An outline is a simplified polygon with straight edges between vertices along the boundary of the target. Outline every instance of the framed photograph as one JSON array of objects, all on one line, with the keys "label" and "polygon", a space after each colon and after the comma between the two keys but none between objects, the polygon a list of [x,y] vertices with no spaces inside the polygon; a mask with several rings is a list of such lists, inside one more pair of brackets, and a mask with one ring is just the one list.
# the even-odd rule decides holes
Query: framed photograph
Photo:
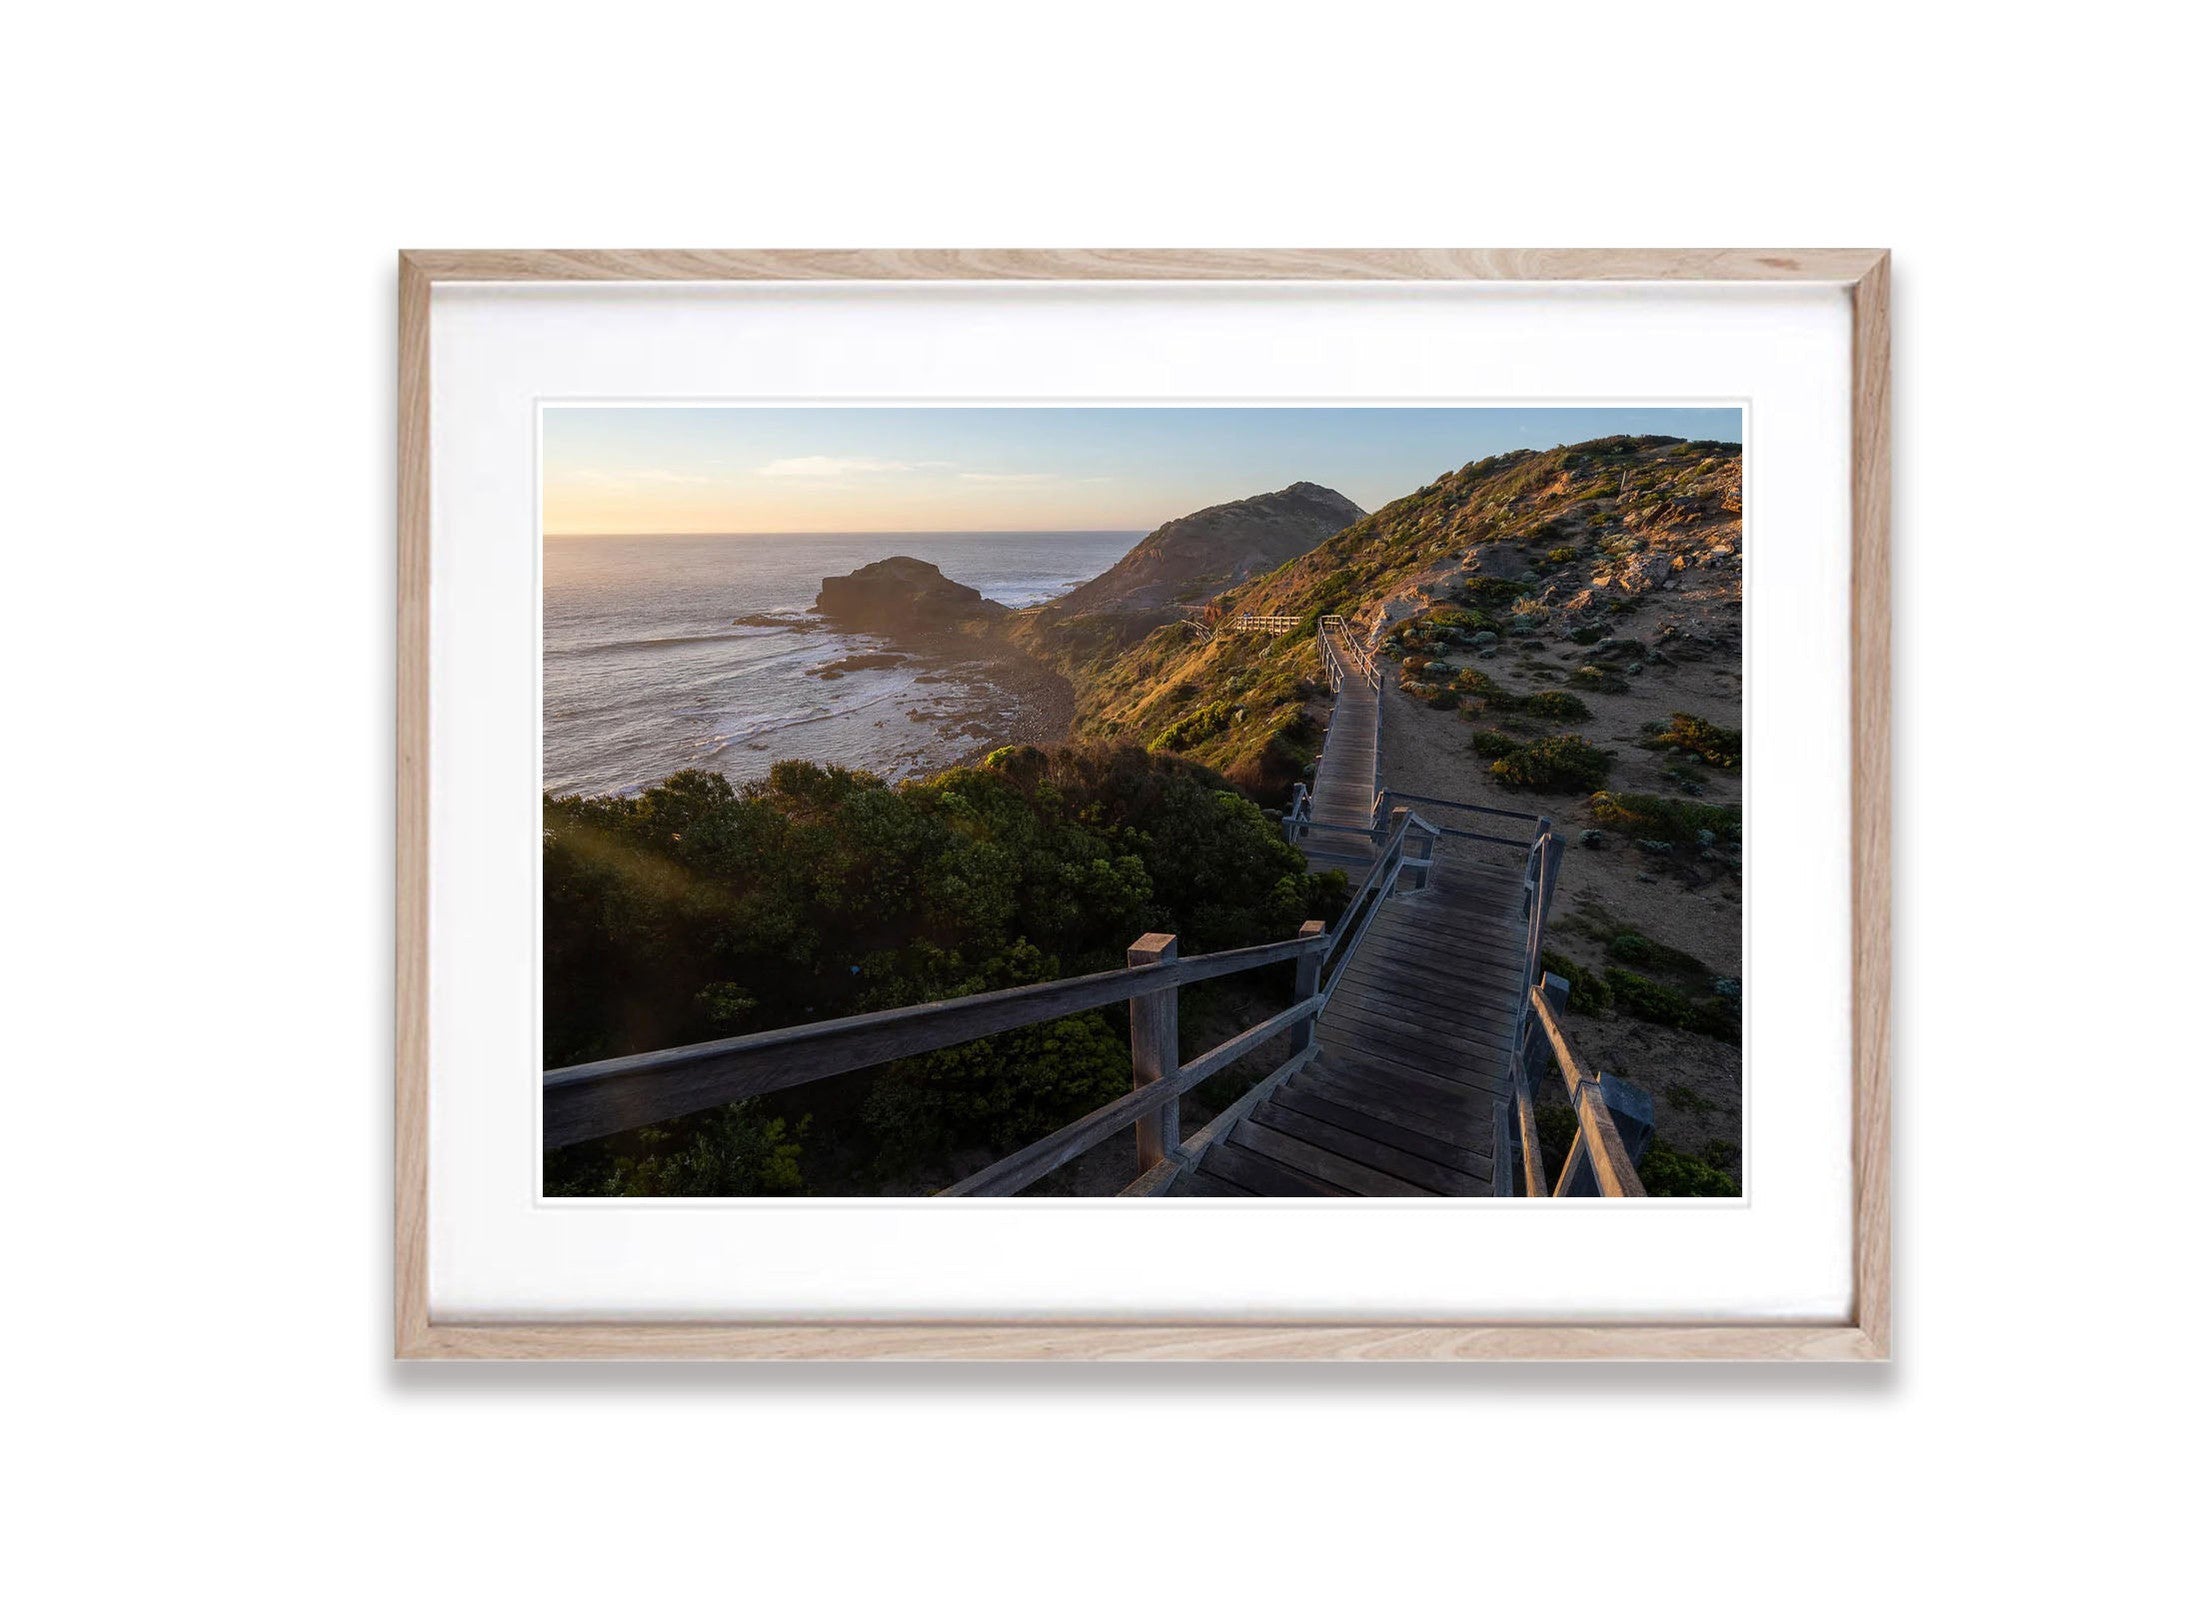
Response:
[{"label": "framed photograph", "polygon": [[409,252],[401,256],[396,1351],[404,1358],[1885,1359],[1888,1353],[1888,258],[1883,251],[939,251]]}]

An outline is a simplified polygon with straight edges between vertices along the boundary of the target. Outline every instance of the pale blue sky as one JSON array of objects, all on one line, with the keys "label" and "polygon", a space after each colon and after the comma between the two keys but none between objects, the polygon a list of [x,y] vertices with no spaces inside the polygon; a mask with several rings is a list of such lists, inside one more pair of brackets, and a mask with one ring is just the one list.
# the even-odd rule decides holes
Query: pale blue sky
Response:
[{"label": "pale blue sky", "polygon": [[876,532],[1146,530],[1193,510],[1309,480],[1337,490],[1370,511],[1468,462],[1523,447],[1545,448],[1617,433],[1656,433],[1739,442],[1743,415],[1738,408],[1050,408],[554,407],[544,419],[545,531],[552,534],[643,532]]}]

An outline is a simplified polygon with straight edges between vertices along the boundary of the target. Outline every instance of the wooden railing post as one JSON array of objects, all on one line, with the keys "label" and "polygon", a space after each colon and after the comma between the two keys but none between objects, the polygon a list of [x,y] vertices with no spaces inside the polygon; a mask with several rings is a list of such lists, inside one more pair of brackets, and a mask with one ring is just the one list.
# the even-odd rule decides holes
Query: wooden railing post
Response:
[{"label": "wooden railing post", "polygon": [[[1326,953],[1325,946],[1311,946],[1297,958],[1294,973],[1293,1002],[1300,1002],[1314,998],[1319,991],[1321,970]],[[1316,1019],[1309,1016],[1293,1027],[1289,1035],[1288,1052],[1293,1057],[1312,1045]],[[1315,940],[1326,932],[1326,923],[1309,919],[1300,926],[1297,937]]]},{"label": "wooden railing post", "polygon": [[[1129,1000],[1132,1091],[1176,1074],[1179,1065],[1178,990],[1172,987]],[[1180,1142],[1179,1106],[1173,1101],[1136,1122],[1137,1163],[1141,1174],[1169,1158]],[[1176,934],[1146,933],[1128,949],[1129,967],[1175,962],[1179,951]]]}]

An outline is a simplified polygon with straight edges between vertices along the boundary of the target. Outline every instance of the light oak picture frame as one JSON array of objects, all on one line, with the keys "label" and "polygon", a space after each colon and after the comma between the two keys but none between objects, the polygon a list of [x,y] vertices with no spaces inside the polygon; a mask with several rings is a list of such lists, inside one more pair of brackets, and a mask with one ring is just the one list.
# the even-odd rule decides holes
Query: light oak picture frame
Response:
[{"label": "light oak picture frame", "polygon": [[[1890,1357],[1891,623],[1890,580],[1890,254],[1880,249],[1720,250],[1035,250],[883,250],[404,251],[399,258],[395,1185],[395,1354],[400,1358],[634,1359],[1269,1360],[1883,1360]],[[864,281],[1318,282],[1785,283],[1840,287],[1851,302],[1850,750],[1853,1298],[1846,1317],[1826,1322],[1592,1322],[887,1320],[455,1323],[431,1318],[429,1303],[429,621],[431,605],[430,296],[437,283],[623,283],[775,280]]]}]

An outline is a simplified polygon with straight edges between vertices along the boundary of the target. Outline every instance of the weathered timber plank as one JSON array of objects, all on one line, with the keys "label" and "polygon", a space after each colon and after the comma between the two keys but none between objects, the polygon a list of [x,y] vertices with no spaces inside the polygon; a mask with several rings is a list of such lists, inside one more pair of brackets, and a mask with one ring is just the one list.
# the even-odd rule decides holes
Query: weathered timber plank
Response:
[{"label": "weathered timber plank", "polygon": [[1335,1122],[1280,1105],[1272,1099],[1252,1114],[1253,1123],[1434,1194],[1455,1197],[1465,1194],[1471,1185],[1464,1173],[1454,1167],[1434,1162]]},{"label": "weathered timber plank", "polygon": [[1418,930],[1400,926],[1384,916],[1369,933],[1371,951],[1393,968],[1454,986],[1505,997],[1515,1009],[1519,1003],[1524,962],[1521,951],[1466,944],[1432,944]]},{"label": "weathered timber plank", "polygon": [[1335,1187],[1344,1193],[1364,1197],[1435,1197],[1428,1189],[1260,1124],[1257,1119],[1241,1124],[1232,1135],[1230,1147],[1257,1154]]},{"label": "weathered timber plank", "polygon": [[1447,1069],[1414,1065],[1364,1047],[1346,1047],[1333,1051],[1348,1056],[1354,1068],[1387,1081],[1386,1086],[1392,1092],[1433,1097],[1475,1105],[1503,1091],[1503,1077],[1469,1076]]},{"label": "weathered timber plank", "polygon": [[1360,1109],[1313,1086],[1299,1087],[1294,1084],[1272,1095],[1269,1104],[1324,1121],[1437,1165],[1472,1174],[1465,1147],[1454,1139],[1423,1129],[1435,1125],[1414,1117],[1409,1119],[1419,1125],[1406,1125],[1403,1119],[1385,1118]]},{"label": "weathered timber plank", "polygon": [[1441,1129],[1426,1133],[1472,1153],[1487,1154],[1487,1130],[1481,1125],[1488,1105],[1499,1097],[1485,1094],[1461,1103],[1365,1079],[1354,1083],[1323,1081],[1301,1085],[1308,1091],[1325,1096],[1342,1105],[1384,1120],[1410,1121],[1416,1129]]},{"label": "weathered timber plank", "polygon": [[1249,1190],[1223,1180],[1206,1171],[1196,1171],[1187,1176],[1175,1192],[1186,1197],[1214,1197],[1237,1198],[1260,1197]]},{"label": "weathered timber plank", "polygon": [[[1145,1087],[1173,1076],[1180,1065],[1177,990],[1169,989],[1132,999],[1129,1006],[1131,1073],[1134,1087]],[[1138,1119],[1135,1125],[1136,1160],[1141,1172],[1154,1169],[1173,1152],[1180,1140],[1180,1113],[1178,1101],[1174,1098]],[[1127,965],[1133,968],[1175,962],[1179,959],[1177,935],[1149,932],[1129,947]]]},{"label": "weathered timber plank", "polygon": [[1369,1046],[1439,1065],[1486,1069],[1494,1063],[1509,1064],[1509,1040],[1491,1024],[1489,1031],[1475,1032],[1460,1026],[1436,1035],[1404,1031],[1406,1024],[1393,1022],[1378,1009],[1332,999],[1316,1030],[1322,1036],[1349,1037]]},{"label": "weathered timber plank", "polygon": [[1226,1141],[1209,1152],[1199,1169],[1245,1188],[1253,1195],[1264,1197],[1346,1197],[1344,1191]]},{"label": "weathered timber plank", "polygon": [[[1377,1012],[1436,1036],[1449,1036],[1458,1028],[1481,1031],[1508,1041],[1521,1015],[1516,988],[1509,997],[1500,991],[1466,988],[1444,975],[1384,964],[1381,955],[1375,955],[1364,971],[1356,961],[1345,982],[1339,985],[1331,999]],[[1368,959],[1368,952],[1362,949],[1359,959]]]},{"label": "weathered timber plank", "polygon": [[1469,1051],[1470,1040],[1458,1039],[1450,1049],[1436,1050],[1418,1041],[1369,1029],[1359,1018],[1330,1016],[1324,1018],[1317,1035],[1334,1046],[1333,1053],[1376,1060],[1455,1080],[1472,1078],[1476,1086],[1493,1087],[1501,1083],[1509,1064],[1508,1056],[1492,1047]]},{"label": "weathered timber plank", "polygon": [[1385,1123],[1401,1134],[1411,1134],[1433,1146],[1456,1149],[1471,1155],[1484,1147],[1471,1122],[1471,1106],[1410,1097],[1364,1076],[1319,1076],[1305,1072],[1291,1086],[1292,1091]]},{"label": "weathered timber plank", "polygon": [[1383,1031],[1443,1046],[1463,1036],[1477,1037],[1499,1047],[1508,1048],[1516,1025],[1517,1012],[1490,1006],[1463,1003],[1441,989],[1402,984],[1395,988],[1362,988],[1348,992],[1342,985],[1331,998],[1330,1009],[1378,1024]]}]

